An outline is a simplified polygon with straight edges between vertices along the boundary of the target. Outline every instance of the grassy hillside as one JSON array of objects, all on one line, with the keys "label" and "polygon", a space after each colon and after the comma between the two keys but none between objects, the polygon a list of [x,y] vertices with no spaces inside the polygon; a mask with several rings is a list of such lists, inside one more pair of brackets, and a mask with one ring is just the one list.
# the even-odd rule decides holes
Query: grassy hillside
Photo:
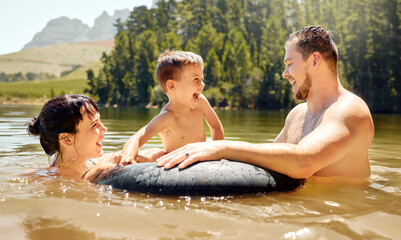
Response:
[{"label": "grassy hillside", "polygon": [[15,53],[4,55],[0,55],[0,72],[11,73],[15,73],[20,72],[24,73],[31,72],[40,73],[40,72],[53,74],[59,77],[61,72],[66,71],[71,71],[76,65],[80,66],[65,76],[47,80],[37,81],[5,82],[0,82],[0,102],[7,103],[34,103],[41,104],[51,97],[61,94],[83,93],[87,85],[86,72],[90,67],[96,74],[102,66],[99,60],[103,51],[108,53],[112,50],[113,42],[93,42],[91,43],[71,43],[39,48],[28,49]]},{"label": "grassy hillside", "polygon": [[42,104],[51,97],[61,94],[83,93],[85,88],[87,88],[86,70],[90,68],[96,72],[101,66],[101,62],[98,61],[79,68],[64,77],[40,81],[3,82],[0,82],[0,102],[7,103],[21,103]]},{"label": "grassy hillside", "polygon": [[83,66],[99,60],[103,52],[109,53],[113,47],[113,41],[107,42],[99,42],[77,43],[69,43],[37,48],[28,49],[18,52],[4,55],[0,55],[0,72],[4,72],[8,74],[20,72],[25,73],[29,72],[40,73],[40,72],[52,74],[59,77],[61,73],[65,71],[69,71],[78,65]]}]

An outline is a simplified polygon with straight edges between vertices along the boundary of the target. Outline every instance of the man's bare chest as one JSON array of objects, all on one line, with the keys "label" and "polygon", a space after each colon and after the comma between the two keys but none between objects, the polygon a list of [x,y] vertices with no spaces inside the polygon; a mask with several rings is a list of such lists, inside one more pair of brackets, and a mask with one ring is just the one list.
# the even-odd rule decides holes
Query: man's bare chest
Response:
[{"label": "man's bare chest", "polygon": [[293,121],[289,124],[287,132],[287,141],[288,143],[297,144],[303,137],[303,131],[304,119],[298,119],[297,121]]},{"label": "man's bare chest", "polygon": [[313,131],[320,124],[324,112],[313,115],[309,115],[304,113],[298,114],[290,123],[288,127],[287,134],[287,142],[290,143],[296,144]]}]

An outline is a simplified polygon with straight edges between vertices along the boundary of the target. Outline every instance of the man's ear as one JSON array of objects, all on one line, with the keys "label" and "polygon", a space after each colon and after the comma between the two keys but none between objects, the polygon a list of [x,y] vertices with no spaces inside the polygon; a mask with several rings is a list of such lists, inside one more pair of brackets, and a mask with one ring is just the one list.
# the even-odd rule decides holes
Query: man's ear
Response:
[{"label": "man's ear", "polygon": [[68,146],[72,146],[73,144],[73,134],[67,133],[60,133],[59,136],[59,140],[61,144]]},{"label": "man's ear", "polygon": [[172,79],[168,79],[166,82],[166,88],[169,90],[174,90],[175,89],[174,80]]},{"label": "man's ear", "polygon": [[312,58],[312,66],[314,69],[318,68],[322,60],[322,56],[320,52],[316,51],[314,53],[313,52],[311,56]]}]

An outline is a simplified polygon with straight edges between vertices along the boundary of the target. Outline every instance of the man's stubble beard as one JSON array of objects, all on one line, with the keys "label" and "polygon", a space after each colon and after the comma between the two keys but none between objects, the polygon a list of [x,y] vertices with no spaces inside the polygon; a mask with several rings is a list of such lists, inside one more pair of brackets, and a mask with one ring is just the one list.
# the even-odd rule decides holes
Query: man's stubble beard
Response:
[{"label": "man's stubble beard", "polygon": [[305,75],[305,79],[302,85],[296,93],[294,97],[295,97],[296,100],[302,101],[306,100],[309,94],[310,89],[312,85],[312,81],[309,72],[306,72]]}]

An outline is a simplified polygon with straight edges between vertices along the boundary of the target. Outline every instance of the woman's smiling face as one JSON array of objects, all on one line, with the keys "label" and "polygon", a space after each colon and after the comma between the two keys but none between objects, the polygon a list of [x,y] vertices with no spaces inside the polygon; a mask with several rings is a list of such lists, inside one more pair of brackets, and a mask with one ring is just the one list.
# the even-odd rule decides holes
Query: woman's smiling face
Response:
[{"label": "woman's smiling face", "polygon": [[77,132],[74,137],[74,145],[77,152],[79,158],[83,160],[87,160],[91,158],[100,157],[102,154],[102,142],[104,138],[104,133],[107,132],[107,128],[101,123],[100,119],[100,115],[97,111],[91,115],[86,111],[84,107],[81,107],[81,112],[83,119],[79,123],[76,128]]}]

